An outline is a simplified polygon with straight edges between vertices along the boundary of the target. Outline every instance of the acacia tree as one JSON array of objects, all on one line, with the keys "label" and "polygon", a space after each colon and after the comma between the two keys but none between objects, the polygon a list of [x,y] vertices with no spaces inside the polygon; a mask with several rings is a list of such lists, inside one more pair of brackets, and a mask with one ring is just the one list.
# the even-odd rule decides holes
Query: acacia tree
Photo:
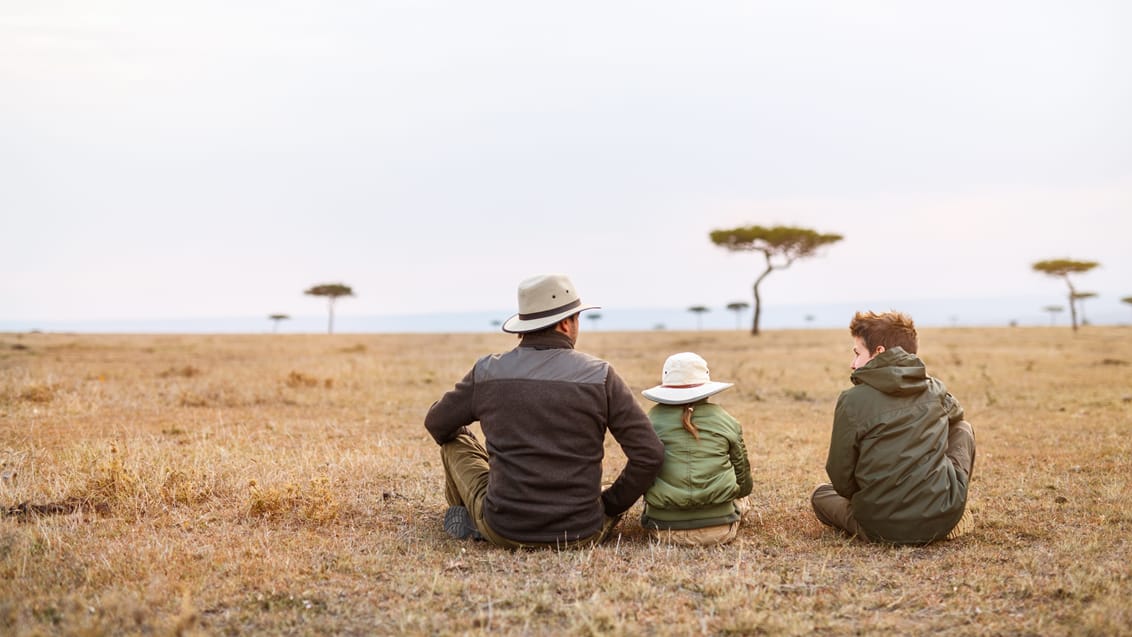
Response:
[{"label": "acacia tree", "polygon": [[333,334],[334,312],[335,301],[340,297],[347,296],[354,296],[352,289],[350,287],[340,283],[322,284],[316,285],[304,291],[304,294],[315,296],[324,296],[328,298],[329,311],[328,334]]},{"label": "acacia tree", "polygon": [[1076,304],[1078,298],[1077,293],[1068,275],[1087,272],[1098,266],[1099,262],[1087,261],[1081,261],[1066,259],[1055,259],[1036,262],[1032,266],[1033,270],[1052,276],[1063,278],[1069,289],[1068,297],[1072,327],[1075,332],[1078,328]]},{"label": "acacia tree", "polygon": [[1057,305],[1049,305],[1042,307],[1043,311],[1050,313],[1050,325],[1053,326],[1055,322],[1056,315],[1064,310],[1063,306]]},{"label": "acacia tree", "polygon": [[1121,300],[1122,302],[1127,304],[1132,305],[1132,296],[1126,296],[1128,297],[1123,297]]},{"label": "acacia tree", "polygon": [[732,302],[726,305],[726,308],[734,312],[736,316],[736,329],[740,329],[741,313],[751,305],[745,302],[737,301],[736,302]]},{"label": "acacia tree", "polygon": [[596,330],[597,321],[601,319],[602,317],[601,313],[595,312],[587,312],[585,315],[588,320],[594,325]]},{"label": "acacia tree", "polygon": [[766,267],[753,284],[754,308],[751,335],[758,335],[761,312],[760,284],[774,270],[787,268],[798,259],[815,255],[821,247],[843,240],[842,234],[823,234],[807,228],[784,226],[767,227],[755,225],[721,230],[713,230],[710,234],[710,238],[713,243],[732,252],[762,252],[765,258]]},{"label": "acacia tree", "polygon": [[1085,299],[1094,298],[1099,294],[1095,292],[1089,291],[1087,292],[1074,292],[1074,299],[1078,301],[1080,307],[1081,321],[1081,325],[1090,325],[1085,312]]},{"label": "acacia tree", "polygon": [[278,313],[269,315],[268,317],[273,323],[273,333],[278,332],[279,321],[290,319],[290,315]]},{"label": "acacia tree", "polygon": [[689,311],[697,315],[697,329],[702,329],[702,317],[703,313],[710,311],[706,306],[699,305],[688,308],[688,312]]}]

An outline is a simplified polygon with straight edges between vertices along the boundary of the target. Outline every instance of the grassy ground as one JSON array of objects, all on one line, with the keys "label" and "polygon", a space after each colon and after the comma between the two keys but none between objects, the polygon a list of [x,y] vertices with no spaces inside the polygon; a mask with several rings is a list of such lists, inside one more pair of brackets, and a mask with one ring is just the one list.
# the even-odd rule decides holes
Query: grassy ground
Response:
[{"label": "grassy ground", "polygon": [[[979,442],[972,492],[977,529],[958,540],[913,549],[858,544],[821,527],[809,510],[808,495],[823,476],[833,402],[847,383],[850,342],[846,330],[770,332],[756,338],[737,332],[608,333],[584,327],[578,348],[610,360],[637,392],[656,383],[666,355],[691,349],[708,358],[714,378],[738,383],[716,399],[742,421],[755,475],[754,509],[735,543],[718,549],[671,548],[650,543],[638,525],[639,504],[624,517],[617,540],[588,551],[509,552],[446,537],[439,524],[444,507],[438,451],[420,423],[429,405],[461,377],[479,355],[515,345],[508,335],[356,335],[152,336],[0,334],[0,627],[0,634],[622,634],[986,634],[991,635],[1128,634],[1132,625],[1132,509],[1127,495],[1132,464],[1132,329],[1116,327],[922,330],[921,356],[964,405]],[[611,442],[606,457],[606,477],[616,476],[624,458]]]}]

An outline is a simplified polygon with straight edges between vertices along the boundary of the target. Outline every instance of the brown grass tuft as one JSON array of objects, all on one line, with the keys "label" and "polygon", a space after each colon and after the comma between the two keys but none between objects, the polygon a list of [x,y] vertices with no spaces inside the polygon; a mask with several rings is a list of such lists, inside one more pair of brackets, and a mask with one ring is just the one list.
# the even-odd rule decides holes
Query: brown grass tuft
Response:
[{"label": "brown grass tuft", "polygon": [[96,507],[104,507],[114,510],[122,509],[125,504],[133,508],[144,507],[146,494],[141,481],[135,472],[125,467],[117,446],[112,444],[109,449],[109,457],[97,467],[96,471],[77,492],[73,494],[72,499],[81,501]]},{"label": "brown grass tuft", "polygon": [[248,513],[252,516],[270,519],[278,519],[286,517],[319,525],[327,524],[337,519],[341,506],[326,478],[320,478],[301,486],[293,483],[280,486],[262,487],[253,479],[249,484]]},{"label": "brown grass tuft", "polygon": [[59,388],[58,385],[48,384],[33,384],[23,389],[19,394],[20,399],[27,402],[47,404],[54,400],[56,394]]},{"label": "brown grass tuft", "polygon": [[182,367],[174,367],[166,369],[158,374],[158,378],[170,378],[174,377],[191,378],[198,376],[203,372],[200,369],[191,365],[187,365]]},{"label": "brown grass tuft", "polygon": [[321,382],[317,378],[292,370],[287,377],[285,384],[289,387],[295,388],[300,387],[312,387],[316,386]]}]

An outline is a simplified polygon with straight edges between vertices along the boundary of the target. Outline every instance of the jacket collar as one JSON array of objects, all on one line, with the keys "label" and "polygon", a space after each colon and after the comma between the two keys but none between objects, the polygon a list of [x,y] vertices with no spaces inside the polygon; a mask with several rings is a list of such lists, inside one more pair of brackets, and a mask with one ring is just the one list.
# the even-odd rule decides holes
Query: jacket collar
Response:
[{"label": "jacket collar", "polygon": [[574,349],[574,343],[567,335],[552,329],[547,329],[534,332],[523,334],[519,346],[540,349],[554,349],[558,348],[567,349]]}]

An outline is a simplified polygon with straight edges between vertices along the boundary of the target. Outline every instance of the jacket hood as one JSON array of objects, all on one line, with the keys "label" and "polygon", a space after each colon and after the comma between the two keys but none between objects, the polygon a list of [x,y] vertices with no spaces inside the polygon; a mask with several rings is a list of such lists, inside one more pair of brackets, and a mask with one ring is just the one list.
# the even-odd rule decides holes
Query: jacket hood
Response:
[{"label": "jacket hood", "polygon": [[925,365],[916,355],[907,353],[902,347],[893,347],[882,352],[863,366],[852,372],[850,379],[854,385],[865,384],[885,394],[896,396],[916,395],[927,388],[927,377]]}]

